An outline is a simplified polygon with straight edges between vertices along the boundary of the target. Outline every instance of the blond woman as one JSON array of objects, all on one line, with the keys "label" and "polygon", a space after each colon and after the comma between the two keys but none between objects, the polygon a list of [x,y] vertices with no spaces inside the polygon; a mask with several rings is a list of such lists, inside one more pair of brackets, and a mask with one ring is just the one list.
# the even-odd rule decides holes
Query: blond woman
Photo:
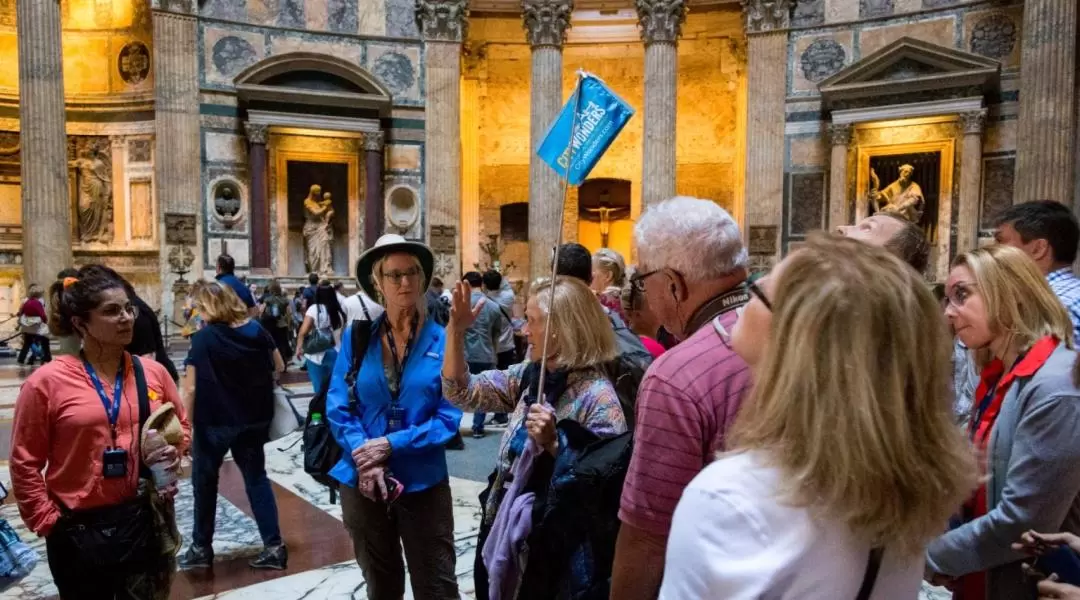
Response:
[{"label": "blond woman", "polygon": [[243,477],[247,493],[264,546],[263,552],[248,564],[253,568],[283,570],[287,565],[287,551],[280,532],[276,503],[265,468],[264,446],[269,440],[269,428],[273,415],[274,376],[284,370],[284,363],[272,337],[260,324],[250,318],[248,309],[229,285],[214,281],[198,287],[192,302],[207,324],[192,336],[184,380],[185,404],[193,414],[192,475],[194,510],[191,544],[178,563],[182,569],[210,568],[214,558],[212,543],[214,533],[219,471],[226,453],[230,452]]},{"label": "blond woman", "polygon": [[[920,588],[924,549],[974,484],[972,452],[953,423],[949,404],[950,346],[938,304],[915,272],[886,250],[835,236],[819,236],[781,262],[768,277],[750,285],[752,298],[732,333],[731,346],[751,367],[756,383],[731,432],[731,450],[699,474],[684,492],[674,516],[660,598],[665,600],[774,598],[795,600],[894,599],[915,598]],[[873,592],[861,597],[864,582]]]},{"label": "blond woman", "polygon": [[620,315],[624,322],[629,321],[622,305],[622,295],[627,279],[626,275],[627,271],[624,259],[618,252],[607,248],[602,248],[593,254],[591,288],[604,306]]},{"label": "blond woman", "polygon": [[[522,330],[530,345],[527,361],[503,371],[495,370],[469,375],[465,358],[464,335],[484,305],[472,306],[469,287],[459,282],[453,293],[442,374],[443,393],[450,402],[466,411],[511,412],[507,429],[501,441],[493,481],[486,496],[474,572],[478,599],[507,597],[523,574],[505,566],[517,560],[496,543],[510,535],[495,525],[510,518],[504,511],[513,510],[513,491],[528,483],[533,459],[544,454],[554,457],[561,451],[555,425],[568,420],[578,423],[593,436],[607,438],[627,432],[626,420],[612,384],[606,378],[600,366],[616,356],[616,342],[610,322],[588,287],[573,277],[559,277],[555,283],[542,282],[533,286],[526,308],[526,323]],[[528,561],[549,564],[557,573],[557,566],[570,561],[570,556],[543,557],[538,547]],[[551,319],[547,348],[546,374],[540,373],[545,328]],[[538,397],[540,377],[544,377],[543,399]],[[589,585],[591,572],[576,584]],[[535,596],[537,586],[521,585]]]},{"label": "blond woman", "polygon": [[963,509],[963,524],[936,539],[929,547],[926,564],[933,583],[949,583],[963,600],[1032,600],[1037,597],[1033,582],[1025,578],[1020,568],[1023,555],[1009,547],[1027,530],[1080,532],[1080,407],[1080,394],[1071,371],[1078,355],[1072,349],[1073,328],[1068,314],[1033,261],[1023,251],[1003,245],[970,251],[956,258],[946,285],[946,315],[958,338],[971,350],[993,356],[982,369],[968,431],[987,477]]}]

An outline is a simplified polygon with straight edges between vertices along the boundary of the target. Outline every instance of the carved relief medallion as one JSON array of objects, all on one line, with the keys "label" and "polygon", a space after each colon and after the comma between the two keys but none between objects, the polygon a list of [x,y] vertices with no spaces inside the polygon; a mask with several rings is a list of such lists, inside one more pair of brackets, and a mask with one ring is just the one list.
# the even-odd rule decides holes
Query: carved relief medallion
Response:
[{"label": "carved relief medallion", "polygon": [[832,39],[817,39],[809,45],[800,57],[800,67],[805,78],[809,81],[816,83],[821,82],[842,69],[845,63],[846,53],[842,45]]},{"label": "carved relief medallion", "polygon": [[150,71],[151,66],[150,51],[144,43],[137,41],[131,41],[123,47],[118,58],[118,68],[121,78],[130,85],[137,85],[146,79]]}]

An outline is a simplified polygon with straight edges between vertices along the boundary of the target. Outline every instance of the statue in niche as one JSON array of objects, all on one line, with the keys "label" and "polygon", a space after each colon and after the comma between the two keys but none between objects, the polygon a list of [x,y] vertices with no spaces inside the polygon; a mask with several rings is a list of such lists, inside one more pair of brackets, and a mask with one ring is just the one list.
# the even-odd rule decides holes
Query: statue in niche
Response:
[{"label": "statue in niche", "polygon": [[925,205],[925,199],[920,185],[911,179],[915,169],[911,165],[905,164],[900,167],[900,177],[883,190],[879,191],[880,180],[872,168],[870,173],[871,183],[870,197],[876,212],[892,213],[916,224],[921,221]]},{"label": "statue in niche", "polygon": [[309,271],[321,275],[333,275],[332,256],[333,233],[332,222],[334,214],[330,193],[322,193],[321,186],[316,184],[311,186],[308,197],[304,201],[305,222],[302,230],[305,244],[305,258]]},{"label": "statue in niche", "polygon": [[78,218],[78,226],[79,238],[82,243],[111,243],[112,209],[112,180],[111,149],[108,139],[95,140],[91,139],[81,144],[71,165],[77,170]]},{"label": "statue in niche", "polygon": [[621,213],[627,209],[621,208],[612,208],[605,202],[601,202],[600,206],[596,208],[584,208],[587,212],[599,215],[601,239],[601,246],[607,248],[608,244],[610,232],[610,226],[612,219],[612,214],[616,215],[616,219],[621,218]]}]

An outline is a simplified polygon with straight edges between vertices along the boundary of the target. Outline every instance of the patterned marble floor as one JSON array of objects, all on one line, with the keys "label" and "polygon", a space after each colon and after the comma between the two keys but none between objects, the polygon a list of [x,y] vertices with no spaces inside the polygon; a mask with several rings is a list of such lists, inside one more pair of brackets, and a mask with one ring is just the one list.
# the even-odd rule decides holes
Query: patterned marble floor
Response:
[{"label": "patterned marble floor", "polygon": [[[327,491],[303,472],[297,433],[267,445],[267,469],[279,507],[281,528],[290,550],[290,567],[285,572],[258,572],[247,568],[246,561],[260,550],[261,544],[238,470],[229,460],[222,469],[214,545],[216,559],[213,574],[179,572],[171,594],[175,600],[242,600],[361,599],[367,597],[363,576],[352,558],[352,547],[341,521],[340,505],[330,503]],[[462,598],[473,599],[472,566],[479,523],[478,495],[485,485],[480,481],[451,477],[457,554],[457,572]],[[57,596],[44,555],[44,541],[27,532],[14,505],[10,501],[0,506],[0,517],[8,520],[22,537],[41,552],[42,559],[33,573],[17,585],[0,593],[0,599],[51,600]],[[8,484],[7,462],[11,418],[20,384],[30,371],[16,367],[10,359],[0,359],[0,481]],[[295,373],[285,380],[300,413],[305,413],[313,390],[302,373]],[[190,532],[192,516],[190,483],[184,480],[177,502],[179,529],[186,537]],[[471,445],[465,453],[449,453],[449,461],[487,461],[490,457],[474,455],[488,452],[492,446]],[[947,591],[924,586],[918,600],[947,600],[952,597]],[[471,415],[465,415],[461,426],[466,432],[471,424]],[[410,589],[405,598],[414,598]]]}]

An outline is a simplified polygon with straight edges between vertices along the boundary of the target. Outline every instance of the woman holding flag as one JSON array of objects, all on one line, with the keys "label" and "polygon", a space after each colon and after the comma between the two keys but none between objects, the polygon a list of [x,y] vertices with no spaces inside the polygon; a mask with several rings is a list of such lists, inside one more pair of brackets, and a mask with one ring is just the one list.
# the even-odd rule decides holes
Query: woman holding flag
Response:
[{"label": "woman holding flag", "polygon": [[[516,572],[517,549],[529,534],[532,494],[526,488],[546,488],[541,465],[564,452],[564,422],[573,421],[598,439],[623,434],[628,428],[618,397],[600,367],[615,356],[616,346],[612,328],[590,289],[577,279],[563,277],[534,285],[526,310],[527,321],[523,330],[530,348],[527,360],[504,371],[494,370],[470,376],[465,358],[464,335],[483,305],[471,306],[469,287],[459,282],[454,290],[443,367],[443,394],[452,404],[467,411],[512,412],[502,441],[491,485],[481,496],[483,515],[476,560],[476,590],[478,598],[511,598],[525,572]],[[548,557],[553,562],[569,563],[572,556]],[[543,387],[540,374],[542,361],[544,365]],[[544,331],[551,332],[545,344]]]}]

